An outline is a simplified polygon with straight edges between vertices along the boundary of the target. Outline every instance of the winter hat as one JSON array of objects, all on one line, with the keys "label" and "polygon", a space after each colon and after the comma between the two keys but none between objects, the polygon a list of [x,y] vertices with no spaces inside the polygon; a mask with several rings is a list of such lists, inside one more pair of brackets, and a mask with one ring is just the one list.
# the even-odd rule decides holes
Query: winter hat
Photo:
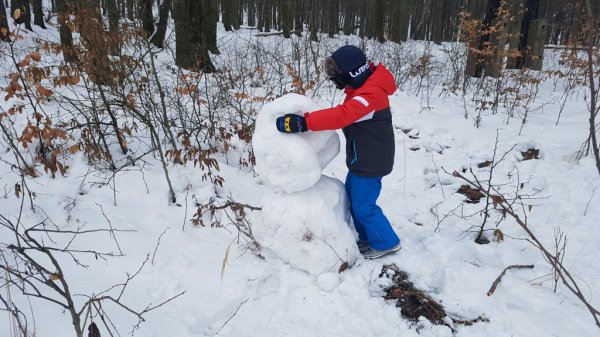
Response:
[{"label": "winter hat", "polygon": [[347,45],[338,49],[329,57],[325,61],[325,71],[328,76],[336,85],[340,89],[341,89],[348,85],[353,88],[357,88],[361,86],[372,73],[369,67],[365,54],[357,46]]}]

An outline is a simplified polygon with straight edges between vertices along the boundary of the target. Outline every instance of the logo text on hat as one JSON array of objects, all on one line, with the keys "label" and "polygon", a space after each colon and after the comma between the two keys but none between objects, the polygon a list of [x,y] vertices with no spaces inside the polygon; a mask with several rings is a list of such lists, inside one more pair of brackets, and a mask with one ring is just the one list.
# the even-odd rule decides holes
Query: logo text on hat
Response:
[{"label": "logo text on hat", "polygon": [[352,71],[349,72],[350,76],[354,78],[358,76],[368,69],[369,68],[369,64],[368,62],[366,63],[355,71],[354,72]]}]

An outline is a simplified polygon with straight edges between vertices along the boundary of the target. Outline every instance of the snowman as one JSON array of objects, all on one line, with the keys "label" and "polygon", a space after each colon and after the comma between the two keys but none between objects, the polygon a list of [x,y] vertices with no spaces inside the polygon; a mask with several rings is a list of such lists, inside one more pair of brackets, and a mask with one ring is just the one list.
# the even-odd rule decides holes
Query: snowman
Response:
[{"label": "snowman", "polygon": [[310,98],[296,94],[288,94],[265,105],[257,117],[253,142],[256,161],[256,172],[269,187],[262,200],[262,207],[260,219],[254,226],[255,237],[262,247],[261,253],[268,259],[280,259],[294,268],[316,275],[342,271],[357,260],[359,252],[355,242],[355,231],[350,225],[349,205],[343,183],[337,179],[323,175],[322,170],[338,155],[340,148],[339,135],[333,131],[309,132],[298,134],[284,134],[277,131],[275,124],[276,118],[284,114],[293,113],[301,115],[305,112],[320,109]]}]

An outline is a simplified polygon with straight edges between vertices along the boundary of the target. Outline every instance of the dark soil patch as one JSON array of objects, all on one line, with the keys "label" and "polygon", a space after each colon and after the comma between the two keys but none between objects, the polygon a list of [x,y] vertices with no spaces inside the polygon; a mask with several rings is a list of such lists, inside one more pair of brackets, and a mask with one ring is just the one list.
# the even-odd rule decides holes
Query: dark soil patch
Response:
[{"label": "dark soil patch", "polygon": [[413,283],[408,280],[409,275],[405,272],[400,270],[394,265],[385,265],[382,270],[379,277],[391,277],[388,275],[393,273],[392,277],[393,285],[385,290],[387,294],[383,297],[387,300],[397,300],[396,306],[400,308],[402,316],[415,322],[418,322],[420,316],[427,318],[431,323],[440,325],[445,323],[443,319],[447,316],[443,306],[438,303],[423,291],[416,288]]},{"label": "dark soil patch", "polygon": [[478,164],[477,167],[479,168],[483,168],[491,166],[493,162],[489,160],[483,162]]},{"label": "dark soil patch", "polygon": [[531,148],[524,152],[521,152],[524,161],[525,160],[539,159],[539,154],[540,150]]},{"label": "dark soil patch", "polygon": [[443,306],[435,300],[426,292],[415,287],[413,283],[409,281],[409,275],[405,272],[401,270],[395,265],[384,265],[379,276],[381,278],[386,277],[392,279],[393,285],[383,290],[386,292],[384,299],[397,301],[396,306],[400,308],[402,316],[418,324],[420,317],[424,317],[429,320],[432,324],[441,325],[446,325],[454,332],[454,328],[447,323],[450,319],[454,325],[471,325],[478,322],[490,322],[487,318],[481,316],[472,320],[468,320],[456,319],[448,316]]},{"label": "dark soil patch", "polygon": [[483,196],[483,195],[479,190],[471,188],[469,185],[463,185],[456,192],[464,195],[467,197],[466,203],[478,203]]}]

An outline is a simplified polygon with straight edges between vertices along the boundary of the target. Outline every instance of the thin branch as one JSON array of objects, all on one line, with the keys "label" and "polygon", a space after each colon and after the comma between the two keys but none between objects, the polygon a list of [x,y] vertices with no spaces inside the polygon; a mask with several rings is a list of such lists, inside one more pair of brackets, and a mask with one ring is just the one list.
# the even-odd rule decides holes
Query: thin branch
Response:
[{"label": "thin branch", "polygon": [[162,237],[167,231],[170,227],[166,227],[165,229],[159,237],[152,256],[151,264],[154,265],[154,261],[156,253],[160,244],[161,239]]},{"label": "thin branch", "polygon": [[230,320],[234,318],[242,306],[242,305],[246,303],[249,299],[244,300],[246,301],[241,302],[235,311],[224,323],[219,329],[216,334],[218,335],[221,330],[228,324]]},{"label": "thin branch", "polygon": [[506,267],[503,271],[496,279],[493,283],[491,287],[487,292],[487,296],[491,296],[495,291],[502,278],[506,273],[508,270],[515,269],[533,269],[535,265],[513,265]]}]

